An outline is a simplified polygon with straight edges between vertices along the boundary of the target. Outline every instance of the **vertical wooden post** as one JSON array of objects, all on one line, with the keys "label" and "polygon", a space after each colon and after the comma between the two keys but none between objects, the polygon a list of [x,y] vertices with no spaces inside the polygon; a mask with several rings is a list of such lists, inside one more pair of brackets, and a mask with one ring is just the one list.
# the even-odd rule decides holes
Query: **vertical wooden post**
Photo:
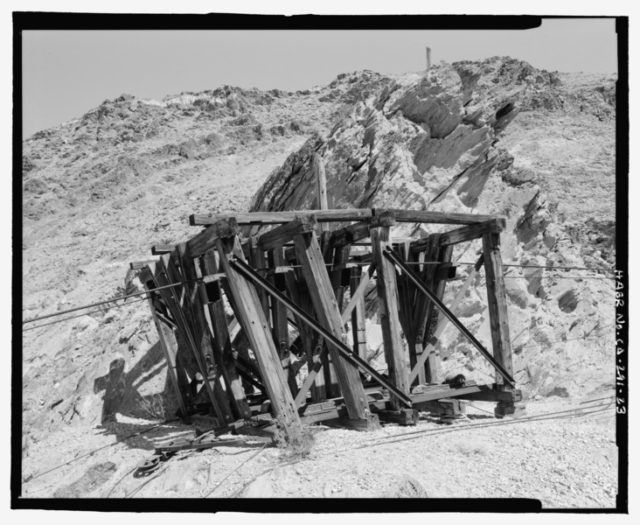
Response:
[{"label": "vertical wooden post", "polygon": [[[414,314],[415,318],[414,326],[415,330],[414,338],[410,341],[414,346],[414,351],[416,358],[416,364],[421,361],[421,357],[424,351],[424,346],[423,342],[427,318],[427,299],[421,292],[416,298],[416,306]],[[417,375],[418,384],[427,384],[426,365],[419,365]],[[428,272],[429,265],[424,265],[421,275],[428,285],[429,280],[424,278]],[[421,251],[418,256],[418,261],[423,262],[428,259],[426,256],[425,251]]]},{"label": "vertical wooden post", "polygon": [[[179,373],[177,367],[176,354],[177,356],[177,342],[172,330],[159,320],[151,295],[147,297],[152,316],[153,321],[159,336],[159,341],[165,355],[167,363],[167,374],[170,383],[174,391],[180,412],[181,417],[187,417],[187,411],[185,399],[181,390],[178,378]],[[147,265],[140,274],[140,279],[146,291],[155,287],[153,279],[153,270]]]},{"label": "vertical wooden post", "polygon": [[[209,314],[214,335],[213,346],[216,363],[220,367],[226,386],[229,391],[229,397],[232,408],[237,417],[245,419],[251,417],[251,409],[247,402],[241,379],[238,375],[233,357],[233,351],[225,313],[221,287],[219,282],[213,282],[206,285],[201,284],[206,295]],[[214,250],[208,250],[203,257],[202,264],[205,275],[217,273],[218,269]]]},{"label": "vertical wooden post", "polygon": [[[377,220],[377,225],[371,228],[371,239],[373,255],[378,274],[376,282],[381,312],[381,323],[385,356],[388,367],[389,378],[397,388],[408,394],[409,390],[408,373],[408,357],[403,347],[401,335],[401,326],[398,311],[397,282],[394,265],[384,255],[384,250],[390,245],[390,226],[394,221],[393,217],[380,216]],[[391,404],[394,409],[400,409],[401,405],[392,397]]]},{"label": "vertical wooden post", "polygon": [[[441,360],[438,347],[431,345],[433,349],[427,359],[426,368],[427,382],[432,383],[440,383],[443,381]],[[427,310],[427,323],[426,323],[423,343],[424,347],[428,347],[438,324],[438,320],[440,313],[430,300]],[[438,247],[439,241],[439,234],[435,234],[433,240],[432,260],[445,263],[451,261],[453,246]],[[446,280],[438,278],[440,265],[432,265],[432,271],[429,282],[430,288],[441,301],[446,287]]]},{"label": "vertical wooden post", "polygon": [[427,73],[430,69],[431,65],[431,48],[427,46],[426,49],[426,57],[427,67],[426,66]]},{"label": "vertical wooden post", "polygon": [[[296,382],[295,375],[291,366],[290,345],[287,315],[287,309],[281,302],[271,299],[271,311],[274,334],[274,338],[286,377],[293,396],[297,394],[298,387]],[[283,252],[283,247],[279,246],[273,250],[270,255],[272,269],[278,266],[283,266],[285,263]],[[270,279],[279,291],[286,293],[286,287],[285,278],[283,274],[274,273]]]},{"label": "vertical wooden post", "polygon": [[223,425],[233,422],[233,415],[231,411],[229,400],[222,385],[221,379],[218,375],[213,352],[212,339],[213,335],[205,319],[204,305],[199,291],[199,287],[196,281],[199,276],[196,271],[194,259],[187,253],[186,244],[181,242],[170,256],[170,270],[182,279],[184,293],[182,306],[182,310],[189,325],[204,370],[203,379],[205,386],[209,384],[216,401],[214,405],[214,410],[218,418]]},{"label": "vertical wooden post", "polygon": [[[316,181],[317,194],[318,198],[317,205],[320,210],[324,210],[328,209],[328,198],[326,184],[326,174],[323,159],[318,153],[314,153],[313,158],[313,165],[314,177]],[[327,224],[321,224],[320,227],[321,231],[327,231]]]},{"label": "vertical wooden post", "polygon": [[[492,341],[493,355],[497,362],[501,364],[509,374],[513,376],[513,362],[509,331],[506,297],[504,282],[502,262],[500,251],[500,237],[498,233],[488,233],[483,235],[483,249],[490,322]],[[498,373],[495,380],[499,384],[505,384],[503,379]]]},{"label": "vertical wooden post", "polygon": [[[311,387],[311,397],[313,401],[319,401],[326,398],[326,387],[324,379],[324,374],[320,373],[322,364],[319,355],[322,349],[322,345],[323,339],[310,329],[298,316],[295,317],[303,347],[307,358],[307,369],[309,374],[313,373],[315,380]],[[300,290],[299,286],[306,286],[302,277],[297,277],[302,273],[298,271],[285,273],[285,280],[288,293],[294,302],[301,308],[307,312],[312,312],[313,308],[307,290]],[[299,396],[295,396],[301,403],[304,400]]]},{"label": "vertical wooden post", "polygon": [[[179,345],[181,340],[189,350],[198,371],[203,378],[204,386],[211,402],[215,414],[221,424],[225,422],[225,411],[219,400],[209,379],[209,372],[202,358],[202,354],[198,345],[198,336],[194,332],[191,320],[187,316],[188,308],[185,307],[188,292],[182,287],[181,291],[175,288],[169,288],[165,296],[165,302],[169,308],[176,324],[176,335]],[[159,270],[157,274],[157,284],[161,286],[181,282],[182,278],[176,266],[176,252],[161,257],[159,261]]]},{"label": "vertical wooden post", "polygon": [[[358,301],[351,315],[354,350],[361,358],[367,359],[368,348],[366,334],[366,324],[365,309],[364,294]],[[362,271],[362,267],[354,267],[351,271],[350,289],[352,294],[356,291],[360,283]]]},{"label": "vertical wooden post", "polygon": [[[266,268],[264,251],[258,246],[257,237],[250,237],[249,244],[250,261],[253,267],[257,270],[264,276],[264,273],[260,271]],[[261,289],[257,290],[259,298],[267,319],[269,319],[269,306],[268,297],[265,291]]]},{"label": "vertical wooden post", "polygon": [[237,236],[216,240],[222,267],[227,275],[228,287],[235,300],[234,305],[236,312],[258,361],[263,381],[271,402],[271,409],[286,440],[289,444],[300,445],[302,441],[302,425],[281,365],[279,356],[276,348],[261,304],[256,290],[253,284],[235,270],[229,263],[229,258],[236,257],[241,260],[245,260]]},{"label": "vertical wooden post", "polygon": [[[318,319],[322,325],[344,340],[346,336],[338,307],[325,264],[323,256],[314,231],[301,228],[300,233],[294,236],[294,241],[298,261],[302,266],[302,270]],[[343,358],[333,345],[329,344],[329,349],[350,420],[372,421],[365,392],[360,377],[358,369]]]}]

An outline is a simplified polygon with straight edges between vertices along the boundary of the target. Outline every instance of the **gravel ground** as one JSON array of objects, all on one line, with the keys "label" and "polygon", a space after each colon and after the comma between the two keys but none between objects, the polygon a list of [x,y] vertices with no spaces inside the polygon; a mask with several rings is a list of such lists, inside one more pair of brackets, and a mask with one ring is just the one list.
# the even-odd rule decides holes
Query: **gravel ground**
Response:
[{"label": "gravel ground", "polygon": [[[584,417],[561,416],[541,421],[496,420],[484,411],[492,409],[489,403],[474,403],[468,410],[468,417],[447,427],[430,420],[421,420],[417,427],[386,426],[377,431],[365,433],[319,426],[313,428],[313,444],[307,457],[293,456],[284,451],[255,444],[251,447],[221,447],[200,452],[182,452],[167,462],[157,474],[146,478],[135,478],[132,473],[138,463],[151,456],[154,443],[192,434],[190,427],[165,425],[124,442],[123,436],[150,427],[123,423],[111,429],[117,434],[94,431],[94,436],[88,440],[86,429],[79,428],[52,435],[50,440],[33,445],[22,472],[33,472],[23,479],[23,497],[223,497],[346,497],[461,497],[465,498],[522,497],[539,499],[545,508],[613,508],[617,489],[617,454],[614,413],[612,405]],[[577,402],[544,400],[527,404],[526,417],[547,414],[582,406]],[[52,445],[58,449],[57,458],[68,457],[71,461],[59,469],[46,471],[58,465],[47,453]]]}]

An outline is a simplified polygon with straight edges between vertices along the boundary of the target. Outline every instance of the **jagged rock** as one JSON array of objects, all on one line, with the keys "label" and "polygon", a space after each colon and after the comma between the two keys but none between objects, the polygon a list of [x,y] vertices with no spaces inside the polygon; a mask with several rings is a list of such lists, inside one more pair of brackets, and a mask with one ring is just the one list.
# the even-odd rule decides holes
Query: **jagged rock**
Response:
[{"label": "jagged rock", "polygon": [[507,278],[505,281],[505,289],[508,297],[513,303],[521,308],[525,308],[528,307],[530,295],[523,281],[519,279],[511,279]]}]

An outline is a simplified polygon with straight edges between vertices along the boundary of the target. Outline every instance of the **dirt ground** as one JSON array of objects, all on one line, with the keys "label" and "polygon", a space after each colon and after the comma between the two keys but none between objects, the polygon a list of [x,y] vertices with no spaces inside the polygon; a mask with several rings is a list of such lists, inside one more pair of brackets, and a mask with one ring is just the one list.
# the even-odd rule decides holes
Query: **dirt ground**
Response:
[{"label": "dirt ground", "polygon": [[[70,429],[51,436],[46,445],[34,444],[26,465],[31,474],[23,480],[23,497],[178,498],[228,498],[261,497],[269,498],[380,497],[466,498],[519,497],[539,499],[544,508],[611,508],[616,505],[618,453],[615,438],[614,408],[606,399],[589,402],[556,398],[529,402],[521,419],[496,420],[491,413],[492,403],[472,402],[467,409],[467,417],[448,426],[423,418],[416,427],[385,426],[374,432],[358,432],[319,425],[310,428],[313,442],[308,456],[297,455],[247,439],[244,446],[227,446],[199,451],[180,452],[149,477],[137,478],[133,474],[137,465],[152,455],[154,445],[181,437],[193,437],[193,428],[175,423],[154,427],[155,421],[122,420],[108,428],[96,427],[90,435],[84,428]],[[567,411],[591,406],[587,416]],[[545,420],[526,420],[543,414],[557,414]],[[126,440],[131,434],[151,429]]]}]

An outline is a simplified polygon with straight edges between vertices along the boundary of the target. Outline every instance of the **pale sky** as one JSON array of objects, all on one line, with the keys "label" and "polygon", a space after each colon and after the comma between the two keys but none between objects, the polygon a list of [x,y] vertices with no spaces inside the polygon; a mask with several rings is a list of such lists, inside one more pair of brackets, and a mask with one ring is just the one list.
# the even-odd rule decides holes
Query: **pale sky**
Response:
[{"label": "pale sky", "polygon": [[82,115],[105,100],[127,93],[143,98],[160,99],[167,95],[215,88],[225,84],[249,88],[296,90],[327,84],[340,73],[368,69],[384,73],[403,73],[425,69],[425,46],[432,48],[432,62],[482,59],[498,55],[506,55],[527,61],[536,67],[553,71],[573,72],[614,73],[618,70],[614,19],[562,19],[543,21],[541,28],[521,31],[471,30],[452,31],[416,30],[371,31],[281,30],[222,31],[218,30],[126,31],[23,31],[23,117],[24,137]]}]

